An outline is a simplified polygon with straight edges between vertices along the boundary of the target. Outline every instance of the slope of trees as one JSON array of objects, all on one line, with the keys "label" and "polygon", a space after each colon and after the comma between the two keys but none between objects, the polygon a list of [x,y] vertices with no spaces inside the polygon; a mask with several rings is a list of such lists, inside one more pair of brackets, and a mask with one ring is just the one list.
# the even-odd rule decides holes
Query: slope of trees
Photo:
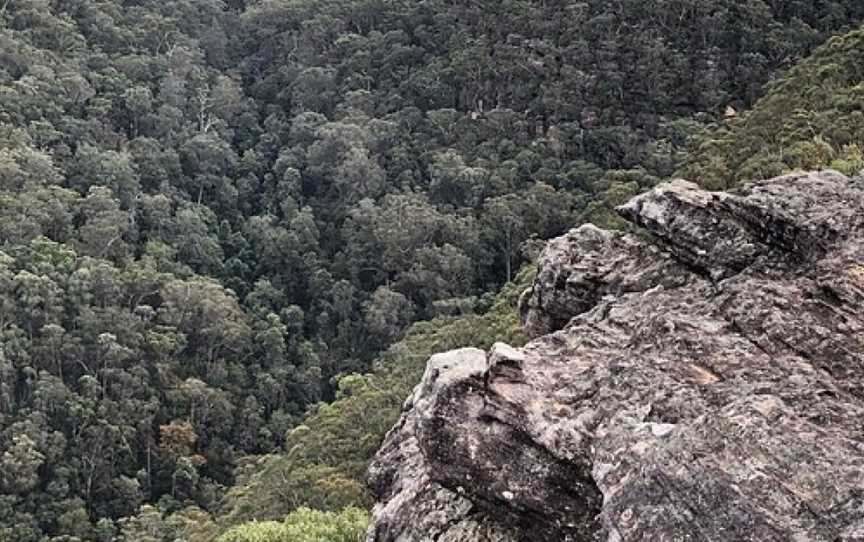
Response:
[{"label": "slope of trees", "polygon": [[[864,6],[854,0],[784,2],[721,0],[616,1],[272,0],[0,0],[0,541],[173,540],[180,531],[189,539],[212,540],[227,525],[263,514],[277,520],[301,505],[334,511],[367,503],[359,476],[431,349],[507,338],[512,322],[487,295],[512,278],[542,240],[584,219],[614,226],[609,207],[679,168],[690,138],[731,104],[740,109],[753,103],[777,69],[787,67],[827,37],[861,20]],[[827,79],[849,87],[843,111],[854,101],[854,78],[840,62]],[[837,154],[858,136],[821,135]]]},{"label": "slope of trees", "polygon": [[794,170],[833,168],[847,174],[857,173],[864,168],[864,70],[860,60],[864,54],[864,30],[860,29],[834,38],[770,86],[766,96],[750,111],[738,118],[710,129],[694,142],[692,155],[683,166],[681,174],[711,187],[725,188],[744,180],[769,178]]}]

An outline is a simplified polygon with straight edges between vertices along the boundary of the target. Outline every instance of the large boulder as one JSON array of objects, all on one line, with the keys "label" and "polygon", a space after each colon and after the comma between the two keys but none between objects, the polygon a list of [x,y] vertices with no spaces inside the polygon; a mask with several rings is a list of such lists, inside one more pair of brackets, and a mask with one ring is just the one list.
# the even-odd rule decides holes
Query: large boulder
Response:
[{"label": "large boulder", "polygon": [[747,186],[734,193],[712,193],[684,181],[669,182],[629,202],[618,211],[645,231],[638,236],[583,226],[548,244],[533,288],[524,294],[520,306],[526,327],[538,337],[521,350],[498,344],[489,352],[468,349],[435,356],[371,467],[369,481],[377,500],[368,541],[786,541],[864,542],[864,179],[823,172],[788,176]]}]

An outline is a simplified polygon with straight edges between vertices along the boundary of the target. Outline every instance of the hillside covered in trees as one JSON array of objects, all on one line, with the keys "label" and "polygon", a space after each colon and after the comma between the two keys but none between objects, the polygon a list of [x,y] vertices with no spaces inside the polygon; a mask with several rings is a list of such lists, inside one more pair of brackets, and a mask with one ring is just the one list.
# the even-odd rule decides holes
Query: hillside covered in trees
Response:
[{"label": "hillside covered in trees", "polygon": [[743,179],[766,179],[793,170],[833,168],[851,176],[864,168],[864,67],[860,60],[864,47],[864,30],[860,29],[834,38],[771,85],[766,95],[746,114],[705,130],[704,134],[694,139],[693,150],[681,169],[681,176],[698,180],[706,186],[717,188],[733,186]]},{"label": "hillside covered in trees", "polygon": [[[808,165],[787,156],[814,158],[809,146],[831,155],[815,165],[860,161],[858,118],[861,40],[858,32],[835,40],[771,88],[756,110],[709,137],[698,135],[730,106],[744,111],[763,97],[765,85],[833,34],[848,30],[864,17],[864,5],[854,0],[755,2],[731,0],[591,1],[227,0],[0,0],[0,540],[27,542],[212,540],[229,526],[251,519],[280,519],[298,509],[277,531],[317,521],[315,507],[349,530],[359,522],[368,500],[359,477],[433,349],[517,338],[512,290],[493,296],[535,252],[537,243],[585,220],[615,226],[609,207],[680,169],[727,184],[738,175]],[[795,109],[793,134],[768,150],[763,133]],[[738,144],[765,157],[744,167]],[[703,141],[693,158],[683,161],[692,141]],[[852,118],[842,134],[831,118]]]}]

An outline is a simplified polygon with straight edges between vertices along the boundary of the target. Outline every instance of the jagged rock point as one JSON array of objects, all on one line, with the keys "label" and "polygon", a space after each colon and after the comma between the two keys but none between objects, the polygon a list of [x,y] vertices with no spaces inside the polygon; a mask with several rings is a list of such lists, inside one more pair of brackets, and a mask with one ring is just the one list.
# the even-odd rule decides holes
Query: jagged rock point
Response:
[{"label": "jagged rock point", "polygon": [[469,349],[434,355],[396,426],[390,432],[369,471],[369,483],[377,499],[368,541],[584,541],[629,542],[640,540],[850,542],[864,540],[864,178],[825,172],[791,175],[746,186],[733,193],[713,193],[680,179],[662,185],[619,208],[619,213],[646,232],[636,235],[582,226],[549,243],[540,259],[537,280],[519,303],[524,324],[536,339],[520,350],[499,343],[489,352]]}]

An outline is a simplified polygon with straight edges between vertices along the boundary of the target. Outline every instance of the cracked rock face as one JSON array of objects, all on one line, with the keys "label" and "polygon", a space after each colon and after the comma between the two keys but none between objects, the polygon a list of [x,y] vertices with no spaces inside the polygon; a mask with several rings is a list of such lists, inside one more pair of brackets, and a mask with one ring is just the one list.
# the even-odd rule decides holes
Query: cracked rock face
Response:
[{"label": "cracked rock face", "polygon": [[684,181],[672,181],[627,203],[618,212],[651,233],[651,239],[583,226],[550,243],[541,258],[537,281],[519,303],[525,325],[537,338],[520,350],[499,343],[489,352],[470,349],[436,355],[370,468],[369,483],[377,499],[368,541],[808,541],[843,542],[864,541],[864,179],[826,172],[788,176],[748,186],[735,193],[711,193]]}]

